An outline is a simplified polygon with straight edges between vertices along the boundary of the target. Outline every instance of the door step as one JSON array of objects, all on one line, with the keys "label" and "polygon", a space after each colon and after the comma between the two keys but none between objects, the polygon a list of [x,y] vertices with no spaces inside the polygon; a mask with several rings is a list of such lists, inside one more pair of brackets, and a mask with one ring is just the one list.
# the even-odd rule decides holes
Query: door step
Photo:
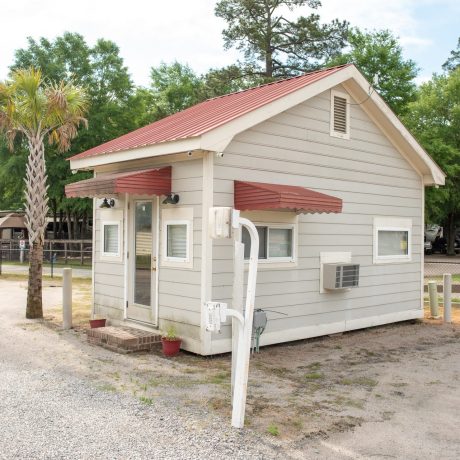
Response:
[{"label": "door step", "polygon": [[124,354],[142,351],[149,351],[157,344],[161,342],[161,335],[156,332],[152,332],[133,328],[126,326],[108,326],[106,327],[96,328],[87,330],[87,338],[89,343],[101,346],[110,350]]}]

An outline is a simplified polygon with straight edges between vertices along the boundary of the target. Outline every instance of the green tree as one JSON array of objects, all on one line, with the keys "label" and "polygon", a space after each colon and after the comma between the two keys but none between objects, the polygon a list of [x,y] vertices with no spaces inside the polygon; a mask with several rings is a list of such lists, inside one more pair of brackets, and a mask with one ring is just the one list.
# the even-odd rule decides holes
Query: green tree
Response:
[{"label": "green tree", "polygon": [[373,82],[376,75],[379,80],[373,85],[379,93],[397,114],[402,114],[406,109],[408,103],[416,99],[416,86],[414,80],[419,70],[415,62],[409,59],[404,59],[402,49],[396,37],[388,30],[365,32],[355,28],[348,33],[349,49],[344,53],[329,62],[330,65],[353,63],[358,67],[369,82]]},{"label": "green tree", "polygon": [[328,24],[321,23],[319,14],[312,13],[308,16],[301,16],[296,19],[289,19],[294,11],[302,7],[308,7],[316,11],[321,5],[320,0],[221,0],[216,4],[215,15],[227,21],[227,27],[223,30],[224,44],[227,49],[234,47],[244,53],[244,63],[243,67],[251,69],[254,74],[260,75],[269,80],[275,78],[293,75],[318,67],[322,62],[339,54],[346,43],[348,23],[344,21],[334,20]]},{"label": "green tree", "polygon": [[26,225],[28,232],[30,247],[30,257],[26,318],[43,318],[42,301],[42,270],[44,235],[47,223],[48,206],[46,165],[45,160],[45,139],[62,151],[68,150],[71,142],[76,136],[79,125],[86,124],[85,114],[88,106],[87,94],[83,88],[72,83],[47,83],[43,79],[40,71],[31,68],[26,70],[16,70],[12,72],[11,79],[0,84],[0,132],[5,135],[10,148],[13,149],[15,137],[20,133],[27,143],[29,152],[26,168]]},{"label": "green tree", "polygon": [[460,217],[460,67],[446,75],[434,75],[431,81],[420,86],[418,98],[415,102],[409,104],[405,122],[413,131],[421,143],[447,175],[445,186],[438,189],[428,189],[426,196],[426,214],[428,220],[443,223],[445,228],[448,242],[448,254],[454,254],[455,227]]},{"label": "green tree", "polygon": [[460,38],[459,38],[457,43],[457,47],[456,49],[451,51],[449,58],[446,61],[442,66],[445,71],[451,71],[456,69],[460,67]]},{"label": "green tree", "polygon": [[196,74],[187,64],[182,64],[176,61],[171,64],[161,63],[160,66],[152,68],[150,73],[151,79],[150,89],[152,106],[150,110],[155,119],[159,119],[182,110],[198,103],[206,99],[206,95],[205,86],[201,77]]},{"label": "green tree", "polygon": [[[137,92],[119,54],[119,49],[115,43],[100,38],[93,47],[89,46],[80,34],[67,32],[51,41],[43,37],[37,40],[29,37],[27,47],[16,51],[15,60],[11,70],[32,66],[40,69],[49,81],[54,82],[71,79],[87,88],[90,107],[87,117],[90,129],[80,133],[65,156],[60,153],[54,148],[48,149],[47,166],[50,179],[49,204],[55,220],[58,215],[66,218],[70,237],[78,237],[84,230],[85,224],[80,227],[79,222],[86,222],[92,213],[92,201],[88,199],[69,200],[64,197],[64,184],[90,177],[89,173],[81,172],[72,176],[66,157],[88,149],[126,133],[149,121],[144,112],[144,94]],[[0,169],[7,170],[18,160],[11,157],[1,165]],[[16,184],[15,195],[20,195],[21,184]]]}]

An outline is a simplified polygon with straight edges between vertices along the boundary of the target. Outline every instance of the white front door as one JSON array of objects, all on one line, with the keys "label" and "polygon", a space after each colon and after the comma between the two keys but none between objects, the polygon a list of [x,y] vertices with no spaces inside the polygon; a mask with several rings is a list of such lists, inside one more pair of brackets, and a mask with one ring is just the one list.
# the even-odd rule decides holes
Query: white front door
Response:
[{"label": "white front door", "polygon": [[133,199],[130,204],[130,230],[128,235],[129,249],[128,261],[129,265],[129,296],[127,312],[127,318],[133,320],[156,325],[156,307],[157,257],[157,224],[157,211],[154,200],[148,199]]}]

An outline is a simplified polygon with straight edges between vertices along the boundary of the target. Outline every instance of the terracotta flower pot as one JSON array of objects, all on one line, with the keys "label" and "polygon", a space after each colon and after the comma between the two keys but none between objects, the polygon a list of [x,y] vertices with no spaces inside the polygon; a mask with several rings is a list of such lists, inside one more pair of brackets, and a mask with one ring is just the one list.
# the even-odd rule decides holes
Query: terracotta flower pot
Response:
[{"label": "terracotta flower pot", "polygon": [[90,326],[92,328],[96,328],[105,327],[106,323],[106,319],[104,318],[102,319],[95,319],[89,320]]},{"label": "terracotta flower pot", "polygon": [[163,354],[168,357],[176,356],[179,352],[180,351],[181,339],[177,339],[173,340],[163,338],[161,339],[162,343]]}]

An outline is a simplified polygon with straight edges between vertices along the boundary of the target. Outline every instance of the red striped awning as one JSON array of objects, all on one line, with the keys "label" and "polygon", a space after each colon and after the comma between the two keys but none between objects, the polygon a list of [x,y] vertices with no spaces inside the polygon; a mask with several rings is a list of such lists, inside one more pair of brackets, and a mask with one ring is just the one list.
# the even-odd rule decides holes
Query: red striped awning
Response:
[{"label": "red striped awning", "polygon": [[338,213],[342,212],[342,200],[338,198],[311,190],[304,187],[285,185],[238,181],[234,181],[234,208],[242,211],[247,210],[270,210],[293,211],[297,213]]},{"label": "red striped awning", "polygon": [[142,195],[166,195],[171,193],[171,174],[172,166],[162,168],[136,171],[105,175],[69,184],[65,186],[65,192],[67,197],[104,197],[116,195],[123,193]]}]

